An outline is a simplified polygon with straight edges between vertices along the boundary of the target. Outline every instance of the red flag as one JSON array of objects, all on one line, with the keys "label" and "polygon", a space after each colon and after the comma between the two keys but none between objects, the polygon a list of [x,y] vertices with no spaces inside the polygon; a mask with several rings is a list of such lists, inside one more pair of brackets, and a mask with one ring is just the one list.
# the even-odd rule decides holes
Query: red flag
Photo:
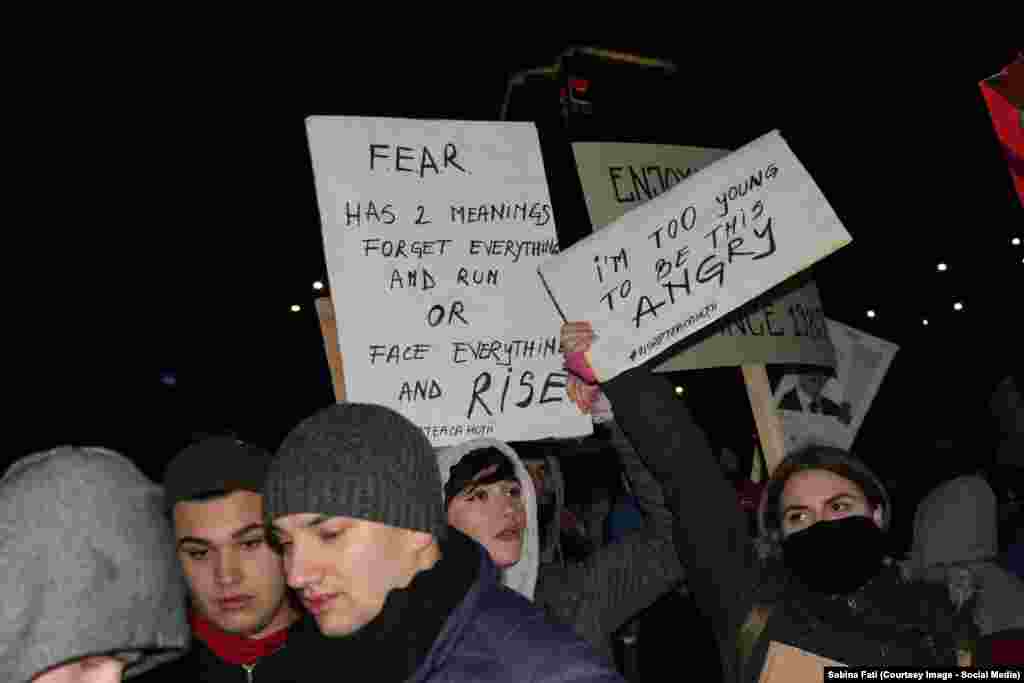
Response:
[{"label": "red flag", "polygon": [[1020,54],[1018,58],[999,73],[987,79],[983,80],[979,84],[992,118],[994,127],[1008,161],[1010,171],[1020,201],[1024,204],[1024,54]]}]

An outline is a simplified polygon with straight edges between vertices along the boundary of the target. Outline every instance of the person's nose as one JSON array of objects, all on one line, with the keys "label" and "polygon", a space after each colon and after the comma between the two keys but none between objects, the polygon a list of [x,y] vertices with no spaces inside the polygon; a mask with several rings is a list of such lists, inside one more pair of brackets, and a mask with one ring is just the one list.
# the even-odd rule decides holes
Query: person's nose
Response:
[{"label": "person's nose", "polygon": [[293,549],[284,556],[284,568],[286,575],[286,582],[291,588],[301,591],[316,583],[319,577],[308,553],[301,549],[297,548],[293,544]]},{"label": "person's nose", "polygon": [[215,579],[218,585],[223,586],[228,586],[236,584],[240,582],[242,577],[241,564],[237,552],[233,549],[228,548],[217,554],[215,568]]}]

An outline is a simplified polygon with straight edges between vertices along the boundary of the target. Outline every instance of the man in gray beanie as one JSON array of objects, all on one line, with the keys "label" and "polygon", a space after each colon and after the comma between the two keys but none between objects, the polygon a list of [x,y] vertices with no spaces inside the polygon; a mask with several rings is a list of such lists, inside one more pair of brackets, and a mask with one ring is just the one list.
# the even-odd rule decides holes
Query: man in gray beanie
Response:
[{"label": "man in gray beanie", "polygon": [[293,640],[307,660],[310,680],[322,680],[321,667],[343,665],[346,671],[378,681],[530,681],[560,683],[621,680],[591,648],[565,627],[549,623],[541,611],[501,583],[497,569],[484,548],[446,523],[439,470],[433,448],[420,429],[390,408],[368,404],[346,403],[329,406],[301,423],[285,438],[268,473],[263,497],[274,543],[283,554],[287,581],[300,595],[322,633]]},{"label": "man in gray beanie", "polygon": [[0,674],[5,682],[112,682],[131,677],[182,655],[190,642],[184,607],[185,587],[175,557],[162,492],[125,457],[104,449],[63,447],[23,458],[12,465],[0,480]]}]

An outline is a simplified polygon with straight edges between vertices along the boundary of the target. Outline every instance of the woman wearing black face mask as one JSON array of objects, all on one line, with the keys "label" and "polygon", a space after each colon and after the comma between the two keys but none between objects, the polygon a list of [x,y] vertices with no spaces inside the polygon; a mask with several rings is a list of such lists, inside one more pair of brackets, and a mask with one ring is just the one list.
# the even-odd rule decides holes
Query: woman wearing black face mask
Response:
[{"label": "woman wearing black face mask", "polygon": [[[620,426],[661,483],[674,518],[675,545],[696,602],[711,621],[719,642],[725,681],[757,681],[771,641],[777,641],[852,666],[956,666],[958,659],[952,635],[954,616],[940,590],[923,584],[904,582],[898,570],[884,562],[884,535],[891,507],[886,492],[874,474],[840,449],[817,448],[789,457],[777,468],[763,494],[759,516],[762,546],[770,548],[769,559],[762,561],[748,532],[746,521],[701,429],[694,422],[684,401],[674,396],[670,384],[644,366],[622,374],[600,385],[613,406]],[[588,323],[566,323],[561,334],[569,370],[595,380],[584,359],[594,334]]]}]

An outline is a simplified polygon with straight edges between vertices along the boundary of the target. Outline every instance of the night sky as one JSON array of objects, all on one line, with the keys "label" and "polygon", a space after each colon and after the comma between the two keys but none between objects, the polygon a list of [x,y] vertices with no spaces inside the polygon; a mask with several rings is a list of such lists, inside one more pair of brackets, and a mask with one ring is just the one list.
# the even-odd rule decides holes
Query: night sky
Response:
[{"label": "night sky", "polygon": [[[107,446],[126,453],[158,477],[167,458],[199,432],[228,429],[273,449],[291,425],[333,399],[310,284],[327,276],[303,119],[311,113],[497,120],[509,75],[522,69],[551,63],[571,42],[507,38],[418,51],[340,51],[329,60],[310,57],[286,62],[228,54],[212,59],[73,58],[18,80],[17,121],[8,131],[15,171],[5,225],[9,311],[4,328],[10,340],[7,427],[16,437],[4,463],[34,450],[66,443]],[[681,67],[674,88],[618,98],[631,128],[622,137],[641,141],[672,129],[673,137],[647,140],[734,148],[778,127],[828,198],[855,241],[813,268],[828,316],[900,344],[901,349],[856,443],[872,450],[865,458],[929,467],[931,440],[954,432],[969,451],[989,437],[988,396],[1001,371],[1018,360],[1023,247],[1011,248],[1011,237],[1024,235],[1024,217],[977,83],[1011,62],[1016,50],[1000,47],[961,49],[879,40],[861,52],[832,46],[756,47],[727,56],[653,44],[599,44],[676,61]],[[741,401],[733,419],[714,407],[715,393],[704,389],[700,414],[716,414],[720,425],[746,420]],[[334,292],[341,315],[346,292]],[[555,203],[555,219],[572,214]],[[557,100],[542,116],[557,118]],[[935,271],[940,259],[951,266],[946,274]]]}]

